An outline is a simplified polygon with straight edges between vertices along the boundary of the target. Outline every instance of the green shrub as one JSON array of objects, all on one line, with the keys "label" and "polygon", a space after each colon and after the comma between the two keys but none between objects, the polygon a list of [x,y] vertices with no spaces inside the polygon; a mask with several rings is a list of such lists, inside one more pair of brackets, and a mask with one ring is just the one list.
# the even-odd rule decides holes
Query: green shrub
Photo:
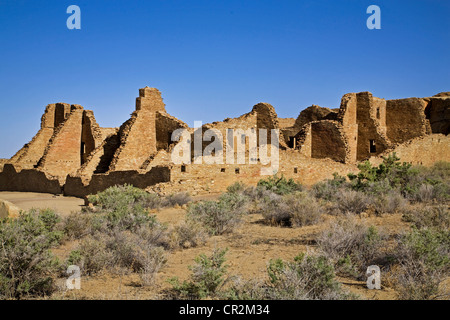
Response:
[{"label": "green shrub", "polygon": [[227,270],[228,266],[224,264],[226,260],[225,255],[229,249],[215,249],[211,255],[209,256],[202,254],[195,259],[195,264],[189,267],[192,273],[189,281],[180,282],[178,278],[175,277],[168,280],[172,287],[172,294],[179,299],[203,299],[209,297],[213,297],[217,296],[227,280]]},{"label": "green shrub", "polygon": [[[399,299],[413,299],[421,300],[435,299],[440,297],[440,293],[439,286],[448,276],[450,268],[450,233],[448,230],[444,231],[440,231],[432,229],[417,229],[413,227],[412,231],[401,236],[398,240],[397,246],[395,251],[397,260],[400,265],[400,267],[396,274],[396,288],[399,293]],[[443,295],[447,294],[444,291]]]},{"label": "green shrub", "polygon": [[187,220],[196,221],[204,225],[210,235],[218,235],[232,232],[235,228],[241,224],[243,215],[246,214],[245,204],[246,202],[245,197],[239,194],[228,194],[226,193],[219,198],[219,201],[201,201],[197,203],[191,203],[188,207]]},{"label": "green shrub", "polygon": [[282,195],[298,191],[302,191],[303,189],[302,185],[295,182],[291,177],[288,181],[283,175],[279,178],[275,175],[265,179],[261,179],[257,184],[258,187],[261,187],[271,191],[277,194]]},{"label": "green shrub", "polygon": [[96,228],[102,228],[111,229],[118,228],[121,230],[133,230],[143,225],[154,226],[157,222],[154,215],[149,215],[147,209],[156,208],[161,205],[161,200],[156,194],[152,194],[138,188],[128,185],[111,187],[101,192],[94,196],[89,196],[88,199],[92,203],[99,209],[95,211],[97,218],[93,223]]},{"label": "green shrub", "polygon": [[11,298],[20,298],[25,296],[46,295],[51,294],[55,289],[53,275],[57,270],[59,264],[56,258],[52,254],[50,250],[54,246],[58,245],[62,235],[61,231],[56,230],[56,226],[59,221],[59,217],[51,210],[31,210],[27,212],[21,212],[17,219],[5,219],[0,222],[0,242],[2,245],[0,252],[0,297],[4,299]]}]

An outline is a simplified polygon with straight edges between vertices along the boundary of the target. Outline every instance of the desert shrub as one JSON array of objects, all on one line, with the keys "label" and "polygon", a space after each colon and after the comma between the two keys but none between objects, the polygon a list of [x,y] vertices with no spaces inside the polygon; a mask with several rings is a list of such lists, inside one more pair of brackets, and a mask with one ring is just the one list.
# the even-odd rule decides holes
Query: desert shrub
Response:
[{"label": "desert shrub", "polygon": [[50,249],[58,244],[62,237],[62,232],[55,229],[60,218],[51,210],[31,210],[27,212],[21,212],[17,219],[5,219],[0,222],[0,242],[2,245],[2,250],[0,250],[0,297],[4,299],[7,298],[20,298],[25,296],[46,295],[51,294],[55,289],[53,275],[57,270],[59,264],[57,259],[52,255]]},{"label": "desert shrub", "polygon": [[155,242],[154,235],[149,233],[147,228],[138,229],[136,233],[127,231],[116,232],[107,246],[109,250],[113,253],[114,267],[117,268],[121,268],[126,271],[130,270],[139,274],[143,285],[149,285],[153,284],[156,274],[166,262],[166,255],[164,249]]},{"label": "desert shrub", "polygon": [[334,269],[332,264],[326,257],[311,255],[301,254],[295,258],[293,262],[286,262],[279,259],[270,261],[268,268],[268,273],[271,284],[270,288],[267,293],[269,299],[293,300],[323,300],[347,299],[351,297],[342,290],[339,283],[336,279]]},{"label": "desert shrub", "polygon": [[269,177],[265,179],[261,179],[257,184],[258,187],[261,187],[281,195],[290,193],[298,191],[302,191],[303,188],[301,184],[297,183],[291,178],[288,180],[282,175],[280,178],[275,175]]},{"label": "desert shrub", "polygon": [[93,196],[88,197],[89,201],[95,205],[98,209],[94,211],[96,219],[93,223],[97,229],[100,228],[113,229],[118,228],[122,230],[133,230],[143,225],[154,226],[157,222],[154,215],[149,215],[147,209],[161,206],[161,200],[156,194],[152,194],[138,188],[128,185],[111,187]]},{"label": "desert shrub", "polygon": [[71,252],[66,263],[67,266],[72,265],[77,265],[81,270],[84,275],[92,275],[104,269],[113,265],[113,261],[114,255],[108,247],[108,242],[111,241],[110,237],[104,234],[98,233],[94,235],[89,235],[83,239],[81,241],[77,249]]},{"label": "desert shrub", "polygon": [[415,170],[411,170],[411,164],[404,162],[400,164],[399,159],[394,152],[386,157],[383,157],[383,162],[378,166],[372,166],[370,162],[366,161],[358,165],[359,173],[355,174],[351,173],[348,176],[352,183],[352,187],[356,190],[363,190],[367,188],[370,183],[372,183],[384,180],[388,182],[392,188],[400,187],[405,185],[412,175],[416,174]]},{"label": "desert shrub", "polygon": [[95,195],[88,196],[89,202],[107,211],[114,211],[139,205],[144,208],[154,209],[159,207],[161,203],[159,196],[153,193],[149,193],[141,189],[126,184],[124,185],[117,185],[109,188]]},{"label": "desert shrub", "polygon": [[173,206],[177,205],[181,206],[190,202],[192,199],[188,192],[181,192],[173,194],[172,194],[168,196],[163,200],[162,204],[165,206]]},{"label": "desert shrub", "polygon": [[367,210],[371,203],[370,197],[364,193],[359,191],[349,190],[339,190],[339,192],[335,195],[335,199],[329,207],[329,213],[335,215],[342,214],[346,214],[350,213],[359,214]]},{"label": "desert shrub", "polygon": [[159,244],[159,235],[155,235],[154,230],[146,228],[141,228],[132,232],[128,231],[116,230],[108,234],[98,232],[93,235],[89,235],[81,241],[77,250],[72,251],[67,261],[67,265],[73,264],[79,266],[83,274],[92,275],[104,269],[122,273],[135,272],[140,274],[143,285],[148,285],[152,283],[156,274],[166,261],[164,248]]},{"label": "desert shrub", "polygon": [[265,220],[272,224],[276,224],[289,225],[291,216],[290,209],[286,203],[281,195],[271,192],[270,194],[261,199],[259,207],[260,211],[262,215]]},{"label": "desert shrub", "polygon": [[269,295],[268,293],[270,288],[265,282],[259,279],[255,279],[245,280],[240,277],[232,277],[230,280],[231,283],[229,287],[221,293],[220,298],[228,300],[261,300],[268,299]]},{"label": "desert shrub", "polygon": [[242,222],[242,217],[246,212],[244,204],[246,203],[246,199],[240,194],[234,194],[224,193],[219,199],[219,201],[202,201],[188,205],[187,220],[197,221],[203,224],[210,235],[218,235],[231,232]]},{"label": "desert shrub", "polygon": [[384,194],[379,194],[373,198],[372,203],[374,209],[376,214],[381,214],[385,213],[390,214],[400,212],[405,209],[408,204],[408,202],[401,194],[397,192],[391,191],[390,193]]},{"label": "desert shrub", "polygon": [[336,221],[330,224],[330,226],[319,235],[317,241],[320,252],[326,257],[335,263],[338,272],[344,275],[354,276],[358,278],[363,278],[368,266],[382,263],[385,257],[382,249],[386,246],[386,237],[373,226],[368,227],[363,224],[357,223],[354,219],[348,218]]},{"label": "desert shrub", "polygon": [[196,247],[202,245],[206,242],[208,237],[208,233],[202,225],[201,223],[190,220],[186,220],[188,221],[183,221],[179,224],[175,226],[172,235],[173,241],[176,247],[188,248],[192,247]]},{"label": "desert shrub", "polygon": [[439,297],[439,286],[448,275],[450,267],[450,233],[448,230],[444,231],[440,231],[432,229],[418,229],[413,227],[412,231],[401,236],[398,240],[395,252],[397,260],[401,266],[396,275],[396,288],[399,293],[400,299],[417,299],[421,300],[430,299],[435,299]]},{"label": "desert shrub", "polygon": [[227,193],[243,193],[246,188],[245,184],[241,182],[236,182],[227,187]]},{"label": "desert shrub", "polygon": [[298,227],[314,224],[318,222],[322,213],[323,209],[317,201],[306,192],[298,192],[289,194],[282,196],[272,193],[263,198],[260,203],[260,211],[264,219],[270,223],[275,225],[279,224],[284,225],[288,225]]},{"label": "desert shrub", "polygon": [[178,299],[200,299],[217,296],[227,281],[227,271],[228,265],[224,264],[226,260],[225,257],[228,249],[215,249],[211,255],[202,254],[195,258],[195,265],[188,267],[191,271],[190,280],[181,282],[176,277],[168,279],[168,281],[172,286],[172,295]]},{"label": "desert shrub", "polygon": [[319,221],[322,214],[323,210],[322,206],[317,202],[315,198],[310,197],[307,193],[295,193],[285,197],[284,201],[289,208],[290,214],[290,221],[291,225],[295,227],[299,227],[311,225],[315,224]]},{"label": "desert shrub", "polygon": [[446,201],[450,199],[450,184],[443,183],[434,181],[432,185],[429,180],[427,183],[422,183],[414,186],[410,186],[407,193],[407,197],[413,201],[418,202],[430,202],[434,200],[439,201]]},{"label": "desert shrub", "polygon": [[63,229],[65,237],[72,240],[79,239],[92,233],[93,231],[93,215],[90,213],[81,211],[83,212],[72,212],[71,214],[64,218],[63,223]]},{"label": "desert shrub", "polygon": [[408,222],[412,222],[415,227],[419,229],[426,228],[434,228],[442,230],[448,230],[450,227],[450,211],[448,205],[439,205],[435,206],[418,206],[410,207],[408,210],[404,210],[402,218],[403,220]]},{"label": "desert shrub", "polygon": [[317,183],[312,186],[310,191],[313,196],[319,199],[330,201],[335,200],[336,196],[342,189],[346,189],[351,188],[345,177],[341,176],[337,173],[333,173],[333,179],[328,179],[321,181]]}]

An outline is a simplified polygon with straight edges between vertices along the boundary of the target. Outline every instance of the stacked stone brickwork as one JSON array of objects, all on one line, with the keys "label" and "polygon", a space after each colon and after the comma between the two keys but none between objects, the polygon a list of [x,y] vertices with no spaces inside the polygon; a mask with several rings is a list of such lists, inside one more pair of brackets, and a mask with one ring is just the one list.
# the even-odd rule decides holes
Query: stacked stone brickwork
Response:
[{"label": "stacked stone brickwork", "polygon": [[[444,92],[431,97],[386,100],[375,97],[369,92],[349,93],[342,97],[339,109],[324,108],[314,105],[303,110],[297,118],[278,118],[275,108],[267,103],[258,103],[248,112],[238,117],[206,124],[199,128],[191,128],[182,121],[167,113],[161,94],[156,88],[145,87],[139,90],[134,113],[118,128],[102,128],[97,124],[93,112],[78,105],[59,103],[47,105],[41,120],[41,128],[33,139],[8,160],[0,159],[0,190],[60,193],[81,197],[101,191],[112,185],[126,183],[158,192],[192,191],[196,193],[222,191],[230,184],[236,181],[254,184],[266,174],[274,171],[307,185],[331,177],[334,172],[344,175],[350,172],[356,172],[358,162],[368,159],[378,164],[383,156],[395,151],[401,160],[416,164],[430,165],[438,161],[450,160],[450,92]],[[173,141],[173,133],[178,129],[186,129],[190,155],[184,163],[174,163],[172,153],[184,140]],[[279,131],[279,157],[275,163],[263,163],[261,157],[265,151],[270,160],[274,146],[270,132],[271,128]],[[216,150],[207,157],[203,156],[204,152],[212,149],[215,138],[202,139],[206,131],[222,137],[224,141],[218,141],[222,151]],[[259,141],[260,128],[268,131],[267,141]],[[196,141],[200,143],[202,153],[198,155],[193,152]],[[237,152],[242,150],[244,162],[239,162]],[[250,151],[250,146],[255,146],[257,151],[256,157]],[[233,129],[234,136],[227,137],[229,129]],[[227,155],[228,145],[233,153]],[[248,135],[256,131],[256,136]]]}]

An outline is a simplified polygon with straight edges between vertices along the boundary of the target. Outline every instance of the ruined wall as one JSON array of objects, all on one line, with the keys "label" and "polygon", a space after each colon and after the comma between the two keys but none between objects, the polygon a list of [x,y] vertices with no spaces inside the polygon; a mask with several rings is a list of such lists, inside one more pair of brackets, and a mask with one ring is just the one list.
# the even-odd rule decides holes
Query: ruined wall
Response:
[{"label": "ruined wall", "polygon": [[386,111],[386,100],[374,97],[370,92],[361,92],[356,94],[356,123],[358,124],[357,151],[357,161],[368,159],[371,155],[376,155],[382,152],[390,146],[390,142],[386,134],[385,116],[383,115]]},{"label": "ruined wall", "polygon": [[64,121],[70,112],[70,105],[64,103],[48,104],[41,119],[41,127],[37,134],[32,139],[29,143],[25,144],[8,162],[22,168],[29,169],[34,168],[42,157],[55,129]]},{"label": "ruined wall", "polygon": [[[228,186],[237,181],[241,181],[247,184],[254,185],[261,179],[269,177],[266,175],[261,175],[261,168],[266,167],[260,163],[252,165],[248,164],[227,164],[217,165],[199,164],[171,165],[171,182],[167,184],[157,184],[147,189],[159,193],[168,194],[174,192],[189,190],[193,194],[208,192],[220,192],[225,191]],[[313,159],[305,157],[297,150],[288,149],[280,152],[280,164],[278,176],[284,175],[287,178],[291,178],[305,185],[311,185],[324,179],[329,179],[333,178],[333,173],[337,172],[342,175],[357,171],[356,165],[339,163],[329,159]]]},{"label": "ruined wall", "polygon": [[425,110],[426,117],[429,121],[430,127],[432,133],[436,133],[449,134],[450,132],[450,93],[443,93],[429,98],[429,102]]},{"label": "ruined wall", "polygon": [[115,185],[131,184],[136,187],[144,189],[157,183],[166,182],[170,181],[170,172],[169,168],[165,166],[166,167],[154,167],[146,173],[140,173],[136,170],[111,172],[104,174],[94,174],[90,181],[84,182],[81,177],[73,176],[68,176],[64,188],[64,195],[79,197],[84,197],[90,194],[95,194]]},{"label": "ruined wall", "polygon": [[11,191],[30,192],[34,192],[58,194],[62,193],[61,187],[57,178],[49,176],[49,175],[41,171],[34,169],[24,169],[17,172],[13,164],[5,164],[2,172],[0,172],[0,191]]},{"label": "ruined wall", "polygon": [[439,161],[450,161],[450,136],[441,134],[434,134],[421,137],[418,137],[409,141],[405,142],[387,150],[379,156],[370,159],[371,163],[377,165],[382,162],[381,156],[386,156],[394,151],[399,158],[401,162],[407,162],[415,165],[420,164],[418,165],[430,166]]},{"label": "ruined wall", "polygon": [[342,126],[339,122],[330,120],[323,120],[321,121],[314,121],[305,125],[296,137],[297,143],[296,149],[298,149],[301,154],[307,157],[316,158],[327,158],[342,162],[346,162],[347,153],[348,153],[347,139]]},{"label": "ruined wall", "polygon": [[414,138],[427,134],[427,123],[425,115],[425,109],[428,103],[426,100],[419,98],[409,98],[403,99],[388,100],[386,103],[386,116],[387,136],[393,144],[401,143]]},{"label": "ruined wall", "polygon": [[350,93],[346,94],[342,97],[339,111],[337,119],[342,125],[343,131],[347,139],[347,148],[346,163],[357,163],[358,135],[357,110],[357,99],[356,94]]},{"label": "ruined wall", "polygon": [[62,184],[67,174],[74,172],[81,166],[81,159],[82,155],[81,148],[82,124],[83,116],[83,108],[78,105],[71,105],[71,112],[67,118],[55,131],[50,141],[38,166],[39,169],[48,173],[53,176],[57,176]]},{"label": "ruined wall", "polygon": [[116,151],[120,145],[120,140],[117,131],[117,129],[115,132],[107,136],[94,151],[91,152],[87,158],[85,163],[77,171],[75,175],[81,177],[85,181],[89,181],[94,173],[106,173],[109,169],[109,167]]},{"label": "ruined wall", "polygon": [[346,147],[345,138],[342,133],[337,121],[323,120],[325,121],[311,122],[311,158],[329,158],[337,161],[344,162],[346,155]]},{"label": "ruined wall", "polygon": [[93,112],[89,110],[84,110],[83,115],[82,122],[81,145],[81,164],[85,163],[90,153],[95,150],[96,147],[104,141],[103,133],[96,121]]},{"label": "ruined wall", "polygon": [[110,171],[139,170],[148,157],[157,152],[156,123],[156,111],[165,112],[165,107],[160,92],[156,89],[147,87],[139,90],[140,96],[136,100],[136,110],[132,115],[131,119],[124,124],[120,129],[121,141],[121,145],[117,150],[110,167]]},{"label": "ruined wall", "polygon": [[170,144],[172,144],[171,137],[172,133],[177,129],[182,128],[188,128],[188,125],[174,117],[165,112],[156,112],[156,131],[157,149],[168,149]]}]

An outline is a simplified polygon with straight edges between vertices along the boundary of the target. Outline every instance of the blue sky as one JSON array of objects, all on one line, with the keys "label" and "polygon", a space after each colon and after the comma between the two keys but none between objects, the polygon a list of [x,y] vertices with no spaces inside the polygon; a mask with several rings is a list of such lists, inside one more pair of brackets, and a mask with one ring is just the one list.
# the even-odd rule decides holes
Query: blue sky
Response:
[{"label": "blue sky", "polygon": [[[450,91],[450,0],[411,1],[389,0],[270,1],[266,0],[200,0],[102,1],[98,0],[42,1],[0,0],[0,157],[9,158],[39,130],[40,119],[46,104],[58,102],[80,104],[93,111],[101,127],[120,126],[133,110],[138,89],[147,85],[158,88],[162,93],[168,112],[192,126],[194,121],[212,122],[246,113],[258,102],[272,103],[280,117],[296,117],[301,110],[313,104],[334,108],[339,106],[342,95],[349,92],[370,91],[376,96],[387,99],[430,96],[442,91]],[[366,28],[367,8],[371,3],[381,7],[381,30],[370,30]],[[81,8],[81,30],[67,30],[67,7],[73,3]]]}]

